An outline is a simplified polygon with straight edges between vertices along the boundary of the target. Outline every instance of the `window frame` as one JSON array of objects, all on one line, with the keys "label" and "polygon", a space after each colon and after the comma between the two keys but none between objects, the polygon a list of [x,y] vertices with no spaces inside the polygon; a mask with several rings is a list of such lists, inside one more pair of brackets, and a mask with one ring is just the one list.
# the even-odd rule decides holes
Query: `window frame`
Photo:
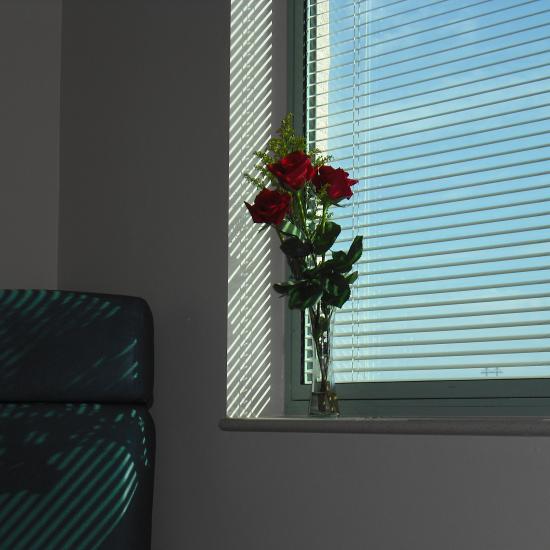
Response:
[{"label": "window frame", "polygon": [[[342,414],[346,416],[420,417],[433,416],[536,416],[550,414],[550,378],[531,378],[527,379],[424,381],[394,382],[360,382],[339,384],[337,388]],[[306,0],[287,0],[288,10],[287,28],[288,38],[288,77],[288,110],[294,114],[295,131],[303,135],[305,127],[305,60]],[[309,385],[303,383],[303,352],[304,328],[303,313],[287,309],[285,317],[285,414],[306,414],[311,391]]]}]

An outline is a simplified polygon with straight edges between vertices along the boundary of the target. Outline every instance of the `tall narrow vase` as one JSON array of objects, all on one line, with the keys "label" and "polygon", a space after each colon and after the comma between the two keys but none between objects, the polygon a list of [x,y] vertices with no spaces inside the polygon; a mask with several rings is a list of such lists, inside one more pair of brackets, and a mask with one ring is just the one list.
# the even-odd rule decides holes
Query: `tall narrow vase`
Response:
[{"label": "tall narrow vase", "polygon": [[332,349],[333,311],[331,307],[321,310],[321,308],[309,309],[309,316],[311,327],[314,351],[312,379],[312,391],[309,406],[309,412],[310,416],[329,417],[336,417],[340,415],[337,395],[335,389],[333,366],[331,353]]}]

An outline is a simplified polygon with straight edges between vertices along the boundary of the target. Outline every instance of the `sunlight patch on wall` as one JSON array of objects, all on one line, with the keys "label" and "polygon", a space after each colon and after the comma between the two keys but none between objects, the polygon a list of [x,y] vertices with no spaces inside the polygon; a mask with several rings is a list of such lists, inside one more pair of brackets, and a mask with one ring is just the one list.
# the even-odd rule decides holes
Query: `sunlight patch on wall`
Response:
[{"label": "sunlight patch on wall", "polygon": [[253,151],[264,148],[271,136],[272,96],[272,0],[231,0],[231,7],[229,182],[229,225],[228,288],[227,413],[228,417],[257,417],[264,411],[270,402],[272,352],[271,305],[271,232],[259,232],[260,226],[252,223],[243,201],[252,202],[258,191],[243,178],[243,172],[252,171],[255,164]]}]

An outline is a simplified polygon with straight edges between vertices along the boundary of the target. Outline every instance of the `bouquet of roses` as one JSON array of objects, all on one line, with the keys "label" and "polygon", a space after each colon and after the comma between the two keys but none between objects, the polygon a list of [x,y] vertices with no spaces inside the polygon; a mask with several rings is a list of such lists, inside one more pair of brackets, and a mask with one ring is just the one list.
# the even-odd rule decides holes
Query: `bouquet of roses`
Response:
[{"label": "bouquet of roses", "polygon": [[259,151],[254,154],[261,160],[256,168],[260,174],[255,177],[245,173],[246,179],[260,189],[253,205],[245,203],[254,222],[265,224],[263,228],[274,227],[280,239],[282,252],[286,255],[291,272],[290,280],[273,286],[280,295],[289,295],[289,308],[303,310],[313,308],[324,309],[332,307],[341,308],[350,296],[350,285],[356,280],[358,272],[351,272],[354,264],[362,255],[362,237],[358,236],[353,241],[347,253],[342,251],[332,252],[330,259],[325,258],[342,230],[332,219],[331,209],[352,196],[352,188],[359,180],[349,179],[349,174],[340,168],[334,168],[326,164],[331,158],[320,156],[317,149],[306,150],[305,139],[294,134],[291,115],[287,115],[278,132],[279,136],[270,140],[266,151]]},{"label": "bouquet of roses", "polygon": [[260,162],[256,167],[257,175],[245,174],[245,178],[260,190],[252,205],[245,203],[255,223],[265,224],[263,228],[273,227],[280,239],[282,252],[286,255],[291,274],[289,280],[273,286],[280,295],[287,296],[290,309],[308,310],[315,347],[325,385],[328,381],[328,369],[330,342],[330,323],[334,308],[341,308],[350,296],[350,285],[358,278],[358,272],[351,269],[362,253],[362,236],[355,237],[348,251],[333,251],[328,259],[327,255],[341,231],[341,227],[332,220],[331,210],[353,194],[352,188],[359,180],[349,179],[349,174],[342,169],[327,165],[331,158],[321,156],[317,149],[307,149],[305,139],[295,134],[291,114],[283,120],[277,137],[271,139],[266,150],[255,153]]}]

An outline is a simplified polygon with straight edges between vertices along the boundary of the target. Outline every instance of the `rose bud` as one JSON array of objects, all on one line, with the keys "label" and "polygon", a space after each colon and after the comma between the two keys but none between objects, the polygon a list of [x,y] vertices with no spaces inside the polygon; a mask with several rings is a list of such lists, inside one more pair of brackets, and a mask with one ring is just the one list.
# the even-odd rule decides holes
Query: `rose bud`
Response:
[{"label": "rose bud", "polygon": [[318,192],[325,187],[328,198],[334,203],[339,201],[344,198],[349,199],[353,194],[351,186],[357,184],[358,180],[348,178],[349,174],[341,168],[335,169],[330,166],[321,166],[312,181]]},{"label": "rose bud", "polygon": [[311,180],[315,174],[315,170],[312,165],[309,157],[303,151],[297,151],[289,154],[281,159],[279,162],[267,165],[268,170],[276,177],[282,185],[296,191],[302,188],[306,182]]},{"label": "rose bud", "polygon": [[245,203],[255,223],[271,223],[277,225],[282,222],[289,209],[291,197],[288,193],[283,193],[279,191],[265,188],[257,195],[253,206],[245,202]]}]

